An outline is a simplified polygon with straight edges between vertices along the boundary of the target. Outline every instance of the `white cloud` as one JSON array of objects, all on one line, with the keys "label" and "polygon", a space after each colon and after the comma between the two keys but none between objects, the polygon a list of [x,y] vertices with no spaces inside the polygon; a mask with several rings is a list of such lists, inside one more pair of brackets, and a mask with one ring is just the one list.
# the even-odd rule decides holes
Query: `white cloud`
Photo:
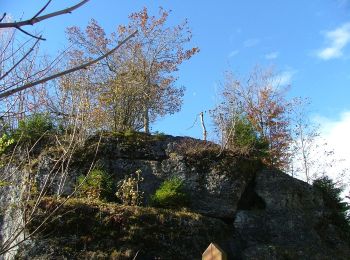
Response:
[{"label": "white cloud", "polygon": [[265,60],[266,59],[270,60],[275,59],[279,56],[279,52],[270,52],[271,53],[267,53],[265,56]]},{"label": "white cloud", "polygon": [[[321,138],[326,141],[328,148],[334,150],[334,156],[335,162],[326,170],[328,175],[335,180],[341,178],[345,185],[347,185],[347,188],[344,194],[348,195],[350,188],[350,177],[349,173],[350,167],[350,140],[349,136],[350,130],[350,111],[346,111],[341,114],[340,118],[336,120],[323,117],[317,117],[316,120],[320,125],[320,130]],[[316,155],[320,161],[330,160],[326,157],[320,158],[321,151]],[[347,169],[345,176],[341,176],[341,173]],[[321,149],[323,148],[321,144]]]},{"label": "white cloud", "polygon": [[[305,141],[308,148],[306,152],[307,160],[309,167],[309,176],[311,180],[325,175],[331,178],[335,181],[343,184],[345,189],[342,195],[343,198],[349,194],[350,190],[350,177],[349,173],[350,165],[350,138],[348,138],[350,131],[350,110],[340,115],[339,119],[332,119],[321,116],[315,116],[311,119],[314,124],[319,125],[319,136],[317,137],[311,142]],[[300,151],[295,154],[295,157],[293,163],[293,167],[296,171],[294,176],[302,180],[306,181],[306,177],[304,174],[303,156]]]},{"label": "white cloud", "polygon": [[230,58],[234,57],[235,56],[239,53],[239,50],[234,50],[230,52],[228,56]]},{"label": "white cloud", "polygon": [[349,158],[348,165],[350,169],[350,140],[349,136],[350,132],[350,111],[342,113],[340,119],[336,120],[332,120],[327,118],[321,117],[318,118],[318,122],[320,123],[321,127],[321,133],[330,146],[334,148],[339,156],[343,158]]},{"label": "white cloud", "polygon": [[277,87],[286,86],[291,84],[293,77],[297,72],[297,71],[292,69],[288,69],[288,70],[283,71],[275,76],[274,78],[273,76],[272,83],[271,81],[272,86]]},{"label": "white cloud", "polygon": [[350,23],[347,23],[331,31],[327,31],[325,34],[325,37],[328,42],[328,46],[318,51],[317,50],[317,55],[320,59],[327,60],[335,58],[338,58],[343,56],[343,50],[350,42]]},{"label": "white cloud", "polygon": [[260,43],[260,39],[254,38],[253,39],[249,39],[243,42],[243,46],[246,48],[250,48],[255,46],[259,44]]}]

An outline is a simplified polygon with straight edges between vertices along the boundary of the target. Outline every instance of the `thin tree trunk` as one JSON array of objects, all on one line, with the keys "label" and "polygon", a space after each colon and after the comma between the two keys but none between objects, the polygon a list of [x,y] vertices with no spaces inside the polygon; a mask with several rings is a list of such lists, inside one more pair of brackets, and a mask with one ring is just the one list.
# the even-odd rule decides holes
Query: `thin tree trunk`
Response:
[{"label": "thin tree trunk", "polygon": [[146,92],[147,94],[144,106],[143,116],[144,126],[144,132],[148,134],[149,132],[150,134],[149,126],[150,122],[149,121],[149,108],[148,104],[149,100],[149,96],[147,95],[150,95],[151,83],[150,77],[148,74],[147,79],[147,83],[146,88],[147,86]]},{"label": "thin tree trunk", "polygon": [[144,132],[146,133],[150,133],[149,126],[149,109],[147,105],[146,106],[145,104],[143,113],[144,128]]}]

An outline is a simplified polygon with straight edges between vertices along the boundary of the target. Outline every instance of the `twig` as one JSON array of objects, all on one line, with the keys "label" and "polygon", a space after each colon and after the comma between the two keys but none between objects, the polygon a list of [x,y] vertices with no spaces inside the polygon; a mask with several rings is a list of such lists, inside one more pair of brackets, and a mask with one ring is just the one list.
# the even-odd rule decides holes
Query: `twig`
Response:
[{"label": "twig", "polygon": [[5,12],[0,20],[1,23],[6,16],[6,13]]},{"label": "twig", "polygon": [[47,7],[51,2],[53,0],[49,0],[44,6],[43,8],[39,10],[37,14],[34,15],[32,19],[34,19],[38,17]]},{"label": "twig", "polygon": [[51,211],[41,223],[36,227],[34,231],[33,231],[20,241],[12,244],[21,234],[25,229],[29,223],[31,223],[33,219],[33,215],[38,206],[41,200],[42,202],[43,196],[39,196],[27,221],[25,222],[23,227],[17,227],[15,231],[6,242],[2,244],[0,248],[0,256],[21,244],[30,238],[37,233],[43,225],[47,223],[54,214],[78,191],[83,184],[93,168],[99,150],[100,142],[101,144],[102,132],[99,137],[99,141],[98,141],[93,160],[90,165],[88,172],[83,181],[72,191],[70,195],[69,195],[60,203],[59,203],[57,207]]},{"label": "twig", "polygon": [[133,259],[133,260],[137,260],[136,259],[138,255],[140,250],[138,250],[135,255]]},{"label": "twig", "polygon": [[33,51],[35,47],[38,43],[40,39],[37,39],[37,40],[26,54],[17,62],[6,72],[2,75],[0,75],[0,80],[4,78],[14,69],[24,60],[25,60],[28,55]]},{"label": "twig", "polygon": [[34,24],[53,17],[65,14],[69,14],[70,13],[81,6],[87,3],[90,0],[84,0],[79,3],[71,7],[45,15],[37,17],[47,6],[48,4],[41,9],[37,14],[30,19],[24,21],[16,22],[4,23],[0,23],[0,28],[16,28],[28,25],[34,25]]},{"label": "twig", "polygon": [[191,127],[190,127],[185,130],[189,130],[193,128],[197,122],[198,116],[200,114],[197,114],[195,119],[194,122]]},{"label": "twig", "polygon": [[37,39],[45,41],[47,39],[43,38],[41,37],[43,36],[37,36],[30,33],[19,27],[14,27],[25,34],[34,38]]}]

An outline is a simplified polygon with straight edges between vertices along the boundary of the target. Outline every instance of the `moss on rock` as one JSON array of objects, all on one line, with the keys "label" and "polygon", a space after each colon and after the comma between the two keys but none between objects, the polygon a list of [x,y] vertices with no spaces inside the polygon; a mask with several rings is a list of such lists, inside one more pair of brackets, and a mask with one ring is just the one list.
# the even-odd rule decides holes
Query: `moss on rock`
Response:
[{"label": "moss on rock", "polygon": [[[203,216],[183,210],[178,211],[145,207],[133,207],[97,202],[90,202],[78,199],[71,199],[59,209],[52,220],[46,224],[36,238],[36,245],[49,245],[56,258],[63,257],[71,259],[77,259],[95,256],[99,259],[113,258],[118,259],[132,259],[137,252],[141,259],[151,257],[151,259],[198,259],[210,242],[227,240],[231,228],[220,220]],[[56,200],[49,197],[42,201],[34,222],[28,227],[29,231],[33,231],[47,215],[51,211],[60,203]],[[32,246],[21,251],[21,255],[39,257],[38,252],[47,252]]]}]

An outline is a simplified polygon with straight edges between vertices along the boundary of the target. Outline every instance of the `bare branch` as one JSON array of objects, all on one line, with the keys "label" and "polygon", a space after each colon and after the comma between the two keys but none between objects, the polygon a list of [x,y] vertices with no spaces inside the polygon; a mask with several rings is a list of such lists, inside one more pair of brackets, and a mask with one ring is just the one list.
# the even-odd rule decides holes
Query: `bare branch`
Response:
[{"label": "bare branch", "polygon": [[41,16],[37,17],[41,12],[45,10],[45,9],[49,3],[48,3],[34,16],[30,19],[24,21],[16,22],[4,23],[0,23],[0,28],[17,28],[28,25],[34,25],[34,24],[53,17],[65,14],[69,14],[70,13],[76,9],[87,3],[90,0],[84,0],[79,3],[71,7]]},{"label": "bare branch", "polygon": [[37,40],[26,54],[17,62],[6,72],[2,75],[0,75],[0,80],[4,78],[14,69],[24,60],[25,60],[28,55],[33,51],[35,47],[38,43],[40,39],[37,39]]},{"label": "bare branch", "polygon": [[34,19],[38,17],[47,7],[51,2],[53,0],[49,0],[44,6],[45,7],[43,7],[39,10],[37,14],[34,15],[32,19]]},{"label": "bare branch", "polygon": [[6,13],[4,13],[0,20],[1,23],[6,16]]},{"label": "bare branch", "polygon": [[32,37],[36,39],[42,40],[46,40],[47,39],[40,37],[42,36],[37,36],[30,33],[26,31],[19,27],[17,27],[15,28],[27,35]]},{"label": "bare branch", "polygon": [[136,260],[138,255],[140,251],[141,250],[138,250],[135,255],[133,259],[134,260]]},{"label": "bare branch", "polygon": [[39,80],[32,82],[29,83],[11,90],[4,92],[0,94],[0,100],[16,93],[32,87],[46,82],[56,78],[61,77],[65,75],[79,70],[84,69],[96,63],[110,55],[118,49],[126,42],[137,34],[138,31],[135,31],[125,39],[119,43],[116,47],[111,50],[103,55],[89,62],[83,64],[64,71],[55,74]]}]

